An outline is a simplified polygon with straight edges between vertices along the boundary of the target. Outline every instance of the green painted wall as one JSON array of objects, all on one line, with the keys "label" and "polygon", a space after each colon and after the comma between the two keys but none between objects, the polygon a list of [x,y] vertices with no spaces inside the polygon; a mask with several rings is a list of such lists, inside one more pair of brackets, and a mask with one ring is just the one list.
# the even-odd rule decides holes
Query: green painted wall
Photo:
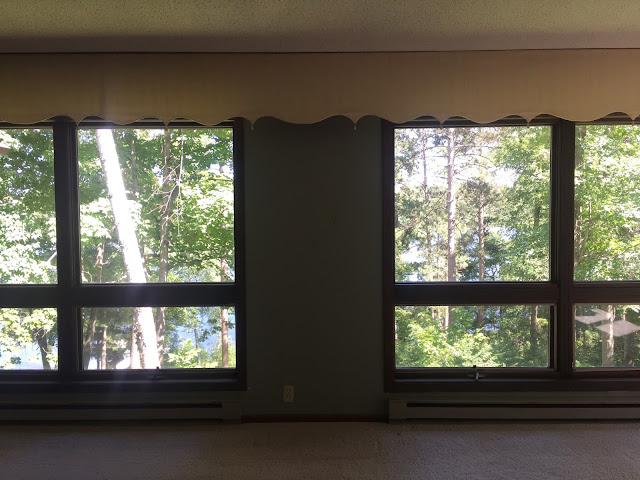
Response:
[{"label": "green painted wall", "polygon": [[[380,414],[384,413],[382,315],[382,234],[381,126],[379,118],[367,117],[358,122],[357,129],[347,118],[335,117],[313,125],[295,125],[272,119],[262,119],[245,129],[247,267],[247,313],[248,391],[240,395],[244,414]],[[282,402],[282,384],[295,385],[295,403],[287,404]]]}]

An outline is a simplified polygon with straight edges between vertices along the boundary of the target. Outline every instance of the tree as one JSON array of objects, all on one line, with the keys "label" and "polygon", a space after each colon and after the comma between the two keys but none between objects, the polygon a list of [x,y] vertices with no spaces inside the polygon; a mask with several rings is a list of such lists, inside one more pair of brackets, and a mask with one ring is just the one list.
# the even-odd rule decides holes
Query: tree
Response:
[{"label": "tree", "polygon": [[[576,157],[574,277],[579,281],[634,280],[640,278],[640,239],[640,199],[640,166],[637,159],[640,155],[640,133],[635,125],[584,125],[576,127]],[[633,347],[637,333],[633,326],[637,320],[637,306],[593,305],[577,307],[576,320],[576,364],[580,366],[622,366],[637,365],[638,359]],[[581,319],[598,317],[598,312],[608,312],[597,321],[584,324]]]},{"label": "tree", "polygon": [[[131,218],[134,225],[141,259],[147,282],[203,282],[233,280],[233,197],[232,140],[229,130],[190,130],[164,129],[160,130],[114,130],[113,135]],[[86,281],[120,282],[128,279],[124,258],[114,233],[116,229],[97,147],[92,131],[81,131],[80,151],[83,269]],[[169,354],[178,350],[185,341],[186,328],[199,338],[188,348],[199,351],[209,327],[203,324],[192,327],[193,322],[183,315],[174,315],[175,310],[159,307],[152,310],[155,324],[160,366],[172,367],[178,365],[169,359]],[[139,349],[135,341],[125,350],[118,346],[123,344],[120,324],[129,321],[123,309],[91,309],[98,313],[85,316],[85,345],[99,342],[91,339],[93,317],[108,325],[111,338],[107,366],[111,368],[130,355],[133,368],[138,368]],[[212,336],[224,336],[223,332],[231,323],[224,308],[218,315]],[[199,356],[187,355],[182,358],[200,359],[191,366],[203,366],[207,361],[203,351]],[[227,351],[228,365],[234,366],[228,343],[223,342],[215,347]],[[92,258],[104,244],[101,267]],[[198,314],[193,310],[194,315],[209,323],[208,316]],[[98,353],[95,345],[84,351]]]},{"label": "tree", "polygon": [[[102,130],[80,129],[78,133],[79,169],[78,181],[81,219],[81,275],[84,283],[151,282],[222,282],[234,279],[233,146],[231,129],[122,129]],[[83,308],[83,368],[147,368],[162,364],[168,367],[235,367],[235,352],[233,343],[234,309],[218,307],[140,309],[110,308]],[[56,219],[55,215],[52,130],[1,130],[3,172],[0,176],[0,283],[56,283]],[[45,369],[57,367],[57,315],[54,309],[6,309],[0,309],[0,368],[34,368],[35,360]],[[155,361],[149,357],[149,346],[158,345]],[[197,345],[189,347],[186,336],[190,330]],[[174,352],[183,352],[182,361],[169,359]],[[184,361],[193,351],[199,351],[194,360]]]},{"label": "tree", "polygon": [[[0,143],[7,147],[0,155],[3,169],[0,175],[0,283],[11,284],[48,284],[57,282],[56,261],[56,234],[53,165],[53,140],[51,130],[33,129],[0,130]],[[57,367],[57,334],[55,309],[19,308],[2,308],[0,312],[0,369],[11,368],[35,368],[38,363],[46,370]]]},{"label": "tree", "polygon": [[[433,128],[396,130],[396,277],[398,281],[438,281],[541,280],[548,278],[550,137],[548,127],[466,128]],[[466,307],[449,305],[420,308],[402,307],[396,311],[397,356],[399,365],[428,366],[482,365],[535,366],[548,364],[547,352],[536,349],[539,343],[548,342],[548,307],[516,306],[511,307],[483,305]],[[528,205],[533,197],[537,200],[533,209]]]},{"label": "tree", "polygon": [[[129,213],[128,203],[112,132],[105,129],[98,129],[96,133],[97,143],[112,210],[128,278],[133,283],[146,283],[146,276],[135,230],[135,226]],[[140,367],[145,368],[155,368],[159,367],[155,324],[151,307],[136,307],[134,311],[132,330],[132,354],[135,344],[140,354]],[[132,369],[136,363],[135,355],[131,354]],[[106,340],[105,334],[102,342]]]}]

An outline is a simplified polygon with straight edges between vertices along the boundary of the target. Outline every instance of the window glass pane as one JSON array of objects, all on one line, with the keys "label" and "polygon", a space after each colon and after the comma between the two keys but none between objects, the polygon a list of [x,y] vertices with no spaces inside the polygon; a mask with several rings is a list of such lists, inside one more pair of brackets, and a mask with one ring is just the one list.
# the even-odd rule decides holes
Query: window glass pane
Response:
[{"label": "window glass pane", "polygon": [[462,281],[541,281],[549,279],[550,126],[537,127],[409,128],[396,129],[395,143],[396,281],[403,282]]},{"label": "window glass pane", "polygon": [[235,311],[233,307],[216,306],[212,307],[187,307],[83,308],[83,368],[90,370],[156,368],[170,369],[175,368],[236,368]]},{"label": "window glass pane", "polygon": [[229,282],[234,280],[233,134],[230,128],[206,129],[84,129],[79,131],[79,192],[81,217],[82,279],[88,283],[203,282]]},{"label": "window glass pane", "polygon": [[0,369],[41,370],[53,370],[57,368],[58,361],[57,314],[55,309],[28,309],[0,308]]},{"label": "window glass pane", "polygon": [[575,311],[575,343],[576,367],[635,367],[640,366],[640,351],[638,344],[640,325],[640,305],[577,305]]},{"label": "window glass pane", "polygon": [[547,367],[549,363],[549,331],[550,307],[542,305],[510,306],[398,306],[395,310],[396,334],[396,367],[506,367]]},{"label": "window glass pane", "polygon": [[56,230],[55,207],[53,151],[52,130],[43,129],[11,129],[0,131],[0,236],[0,284],[48,284],[57,282],[56,257]]},{"label": "window glass pane", "polygon": [[640,128],[632,125],[577,125],[576,131],[575,212],[574,276],[576,280],[598,281],[611,280],[640,280]]}]

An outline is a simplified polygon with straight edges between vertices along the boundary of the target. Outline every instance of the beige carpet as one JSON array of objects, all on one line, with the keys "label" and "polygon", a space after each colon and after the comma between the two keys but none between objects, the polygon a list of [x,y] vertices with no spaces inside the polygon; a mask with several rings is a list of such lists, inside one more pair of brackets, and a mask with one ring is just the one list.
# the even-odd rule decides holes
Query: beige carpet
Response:
[{"label": "beige carpet", "polygon": [[464,423],[393,425],[368,423],[273,423],[268,424],[218,425],[122,425],[0,426],[0,479],[7,479],[328,479],[520,479],[640,479],[640,423],[476,424]]}]

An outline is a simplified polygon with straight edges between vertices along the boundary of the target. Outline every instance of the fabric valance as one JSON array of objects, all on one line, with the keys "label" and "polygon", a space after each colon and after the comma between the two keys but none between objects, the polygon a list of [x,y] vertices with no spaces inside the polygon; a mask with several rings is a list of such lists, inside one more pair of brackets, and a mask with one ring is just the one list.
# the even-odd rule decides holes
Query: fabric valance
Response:
[{"label": "fabric valance", "polygon": [[20,124],[33,123],[60,115],[79,121],[88,116],[96,116],[121,124],[151,117],[167,122],[183,117],[209,126],[234,117],[242,117],[252,121],[268,115],[293,123],[313,123],[335,115],[345,116],[355,121],[366,115],[375,115],[394,122],[403,122],[422,116],[432,116],[442,121],[453,116],[461,116],[477,122],[488,122],[511,115],[518,115],[529,120],[540,114],[549,114],[573,121],[590,121],[615,112],[623,112],[634,118],[640,114],[640,50],[558,50],[383,53],[234,54],[0,54],[0,120]]}]

